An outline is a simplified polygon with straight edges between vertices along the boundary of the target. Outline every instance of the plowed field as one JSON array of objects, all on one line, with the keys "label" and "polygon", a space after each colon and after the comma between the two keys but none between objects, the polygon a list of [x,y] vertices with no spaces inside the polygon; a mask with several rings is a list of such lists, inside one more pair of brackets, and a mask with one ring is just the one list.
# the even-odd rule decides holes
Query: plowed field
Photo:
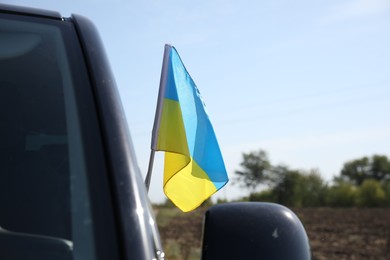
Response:
[{"label": "plowed field", "polygon": [[390,260],[390,209],[346,209],[320,208],[318,209],[294,209],[295,213],[299,216],[305,227],[308,234],[311,245],[314,260],[331,259],[343,259],[354,260],[361,259]]},{"label": "plowed field", "polygon": [[[379,260],[390,260],[390,209],[322,208],[305,208],[301,209],[293,209],[305,226],[310,242],[313,256],[313,260],[333,259],[342,260],[361,260],[366,259]],[[173,260],[178,259],[182,260],[195,259],[200,259],[200,251],[203,213],[206,209],[202,208],[188,214],[179,213],[176,209],[163,209],[157,210],[157,219],[168,259]]]}]

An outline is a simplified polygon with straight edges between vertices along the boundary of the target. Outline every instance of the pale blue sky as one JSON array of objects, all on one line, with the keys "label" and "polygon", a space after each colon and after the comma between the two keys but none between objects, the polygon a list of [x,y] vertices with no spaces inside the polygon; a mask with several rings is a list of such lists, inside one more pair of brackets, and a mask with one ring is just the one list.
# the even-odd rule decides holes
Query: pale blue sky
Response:
[{"label": "pale blue sky", "polygon": [[[161,69],[164,44],[169,42],[176,47],[183,61],[198,87],[205,101],[219,141],[230,177],[234,178],[234,171],[238,169],[242,153],[262,149],[266,149],[273,164],[284,163],[293,168],[305,169],[318,168],[326,180],[331,180],[333,175],[338,174],[345,161],[376,153],[390,155],[390,0],[327,0],[315,1],[305,0],[283,1],[278,0],[258,1],[209,0],[189,1],[158,0],[153,1],[95,0],[78,1],[28,0],[0,1],[0,2],[55,10],[66,16],[75,13],[89,17],[98,28],[106,49],[119,89],[127,116],[141,171],[146,174],[150,150],[150,141]],[[157,156],[152,181],[150,195],[152,201],[159,202],[165,198],[162,191],[162,153]],[[248,194],[229,184],[214,197],[234,198]]]}]

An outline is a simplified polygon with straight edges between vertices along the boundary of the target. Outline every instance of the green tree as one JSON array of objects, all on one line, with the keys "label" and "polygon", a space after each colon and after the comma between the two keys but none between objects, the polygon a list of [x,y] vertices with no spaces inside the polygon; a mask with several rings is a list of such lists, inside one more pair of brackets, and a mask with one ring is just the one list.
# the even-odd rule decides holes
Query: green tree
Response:
[{"label": "green tree", "polygon": [[242,154],[243,159],[240,164],[241,170],[234,171],[237,176],[236,182],[241,184],[245,187],[250,189],[253,193],[259,185],[264,184],[269,180],[269,172],[271,169],[271,165],[267,153],[263,150],[256,151]]},{"label": "green tree", "polygon": [[376,180],[372,179],[367,179],[369,180],[365,180],[359,188],[357,194],[357,204],[358,206],[367,207],[376,207],[383,206],[385,202],[385,193],[382,188],[380,183]]},{"label": "green tree", "polygon": [[340,177],[347,181],[349,181],[354,184],[357,185],[361,185],[362,182],[367,178],[368,178],[370,169],[369,163],[369,159],[368,157],[364,157],[362,158],[350,161],[345,163],[341,171],[341,175]]},{"label": "green tree", "polygon": [[280,175],[279,182],[274,186],[273,191],[275,197],[277,202],[284,205],[294,207],[313,207],[320,206],[324,205],[327,186],[318,171],[314,170],[307,172],[300,171],[296,170],[291,170],[284,166],[278,167],[277,171]]},{"label": "green tree", "polygon": [[374,179],[381,182],[382,181],[390,180],[390,161],[386,156],[382,155],[375,155],[370,158],[368,157],[363,157],[359,159],[353,160],[345,163],[341,171],[340,177],[345,181],[349,181],[354,184],[360,186],[365,180],[370,179]]},{"label": "green tree", "polygon": [[343,179],[359,186],[367,179],[373,179],[381,182],[382,181],[390,180],[390,160],[386,156],[382,155],[373,155],[371,158],[367,157],[363,157],[359,159],[353,160],[345,163],[341,171],[340,177]]},{"label": "green tree", "polygon": [[371,160],[371,173],[373,178],[379,181],[386,181],[390,180],[390,161],[386,156],[382,155],[374,155]]},{"label": "green tree", "polygon": [[390,207],[390,181],[385,181],[387,182],[384,182],[382,186],[383,190],[385,193],[385,197],[384,206],[389,207]]},{"label": "green tree", "polygon": [[272,166],[268,175],[268,180],[271,187],[274,188],[278,186],[282,185],[283,182],[287,181],[286,178],[290,177],[287,175],[292,174],[293,170],[291,170],[288,166],[284,165],[280,164],[282,165]]},{"label": "green tree", "polygon": [[279,175],[279,180],[275,184],[273,191],[274,195],[275,193],[276,202],[284,205],[293,207],[302,206],[302,201],[299,195],[298,195],[303,177],[299,171],[295,170],[291,170],[284,166],[276,168]]},{"label": "green tree", "polygon": [[325,198],[327,193],[328,188],[326,183],[321,176],[320,172],[317,170],[312,170],[303,175],[302,181],[300,187],[300,191],[299,191],[302,201],[302,206],[307,207],[313,207],[324,206],[325,202]]},{"label": "green tree", "polygon": [[263,191],[250,194],[249,198],[249,201],[253,201],[270,202],[277,202],[273,191],[272,189],[265,189],[267,190],[263,190]]},{"label": "green tree", "polygon": [[[314,170],[307,172],[297,170],[293,170],[284,165],[272,166],[269,160],[267,153],[262,150],[248,153],[243,153],[243,161],[240,163],[241,169],[234,172],[237,174],[236,183],[239,183],[243,186],[250,189],[251,193],[248,199],[251,201],[268,201],[275,202],[289,206],[320,206],[324,204],[325,198],[325,194],[327,187],[320,175],[318,171]],[[268,185],[269,188],[260,192],[255,192],[259,185]]]},{"label": "green tree", "polygon": [[332,185],[328,190],[326,195],[325,204],[332,207],[351,207],[355,206],[356,196],[357,192],[357,188],[352,184],[348,182],[343,181],[339,179],[337,180],[336,178],[335,184]]}]

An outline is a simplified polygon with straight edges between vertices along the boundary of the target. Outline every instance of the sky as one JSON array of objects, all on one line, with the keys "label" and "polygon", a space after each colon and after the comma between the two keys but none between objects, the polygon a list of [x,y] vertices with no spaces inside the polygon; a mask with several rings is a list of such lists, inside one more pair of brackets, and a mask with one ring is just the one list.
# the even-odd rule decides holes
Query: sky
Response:
[{"label": "sky", "polygon": [[[284,164],[293,169],[318,169],[324,179],[329,181],[338,174],[346,161],[376,154],[390,155],[390,0],[322,0],[318,1],[302,0],[266,0],[262,1],[204,0],[193,1],[155,0],[134,1],[126,0],[69,0],[65,1],[41,0],[0,0],[2,3],[34,7],[58,11],[65,17],[69,17],[72,13],[84,15],[92,20],[97,27],[104,44],[119,90],[142,174],[146,174],[149,160],[151,136],[158,91],[164,46],[167,42],[175,46],[204,99],[220,145],[231,182],[217,193],[213,198],[234,199],[248,195],[248,191],[233,184],[234,172],[240,169],[242,154],[262,149],[267,151],[272,164]],[[163,153],[157,153],[155,160],[149,195],[152,202],[160,203],[166,199],[162,189]]]}]

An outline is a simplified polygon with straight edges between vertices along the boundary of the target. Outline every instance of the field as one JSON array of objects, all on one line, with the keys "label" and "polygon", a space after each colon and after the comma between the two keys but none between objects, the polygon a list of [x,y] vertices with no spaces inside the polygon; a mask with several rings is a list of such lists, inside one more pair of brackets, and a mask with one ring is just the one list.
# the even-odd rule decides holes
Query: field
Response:
[{"label": "field", "polygon": [[[386,260],[390,259],[390,209],[380,209],[374,208],[370,209],[352,208],[301,208],[303,209],[292,209],[299,217],[305,226],[310,242],[313,256],[313,260],[334,259],[341,260],[345,259],[352,260],[370,259],[381,260]],[[202,231],[202,222],[203,214],[206,208],[200,208],[193,212],[185,214],[180,212],[176,209],[170,208],[156,208],[157,221],[160,228],[161,235],[168,260],[185,260],[200,259],[200,251]]]}]

